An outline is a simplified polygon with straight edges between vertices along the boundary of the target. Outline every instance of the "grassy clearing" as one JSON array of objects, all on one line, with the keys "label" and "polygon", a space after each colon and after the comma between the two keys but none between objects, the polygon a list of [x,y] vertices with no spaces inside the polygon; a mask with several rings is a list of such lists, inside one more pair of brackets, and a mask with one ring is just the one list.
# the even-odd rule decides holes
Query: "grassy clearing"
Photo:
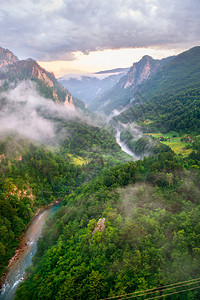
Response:
[{"label": "grassy clearing", "polygon": [[186,146],[189,144],[186,142],[182,142],[181,139],[176,132],[171,132],[166,134],[158,133],[149,133],[147,134],[153,136],[153,137],[158,139],[161,137],[165,138],[163,139],[168,139],[165,141],[161,141],[160,139],[160,142],[168,146],[177,154],[181,154],[184,156],[188,156],[192,151],[192,149],[186,149]]},{"label": "grassy clearing", "polygon": [[88,159],[83,158],[79,156],[73,156],[72,154],[68,154],[73,161],[74,164],[76,165],[80,165],[87,164],[88,163]]},{"label": "grassy clearing", "polygon": [[136,123],[140,126],[144,126],[145,127],[150,126],[148,125],[154,123],[154,121],[147,119],[144,121],[137,121]]}]

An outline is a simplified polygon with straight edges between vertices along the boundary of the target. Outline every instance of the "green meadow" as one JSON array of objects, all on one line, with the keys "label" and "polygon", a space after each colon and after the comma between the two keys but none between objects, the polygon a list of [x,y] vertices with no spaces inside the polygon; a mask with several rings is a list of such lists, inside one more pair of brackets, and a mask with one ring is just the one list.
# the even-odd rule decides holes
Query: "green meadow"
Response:
[{"label": "green meadow", "polygon": [[178,133],[174,132],[171,132],[169,133],[164,134],[160,133],[148,133],[149,136],[150,134],[153,138],[158,139],[161,137],[168,140],[162,141],[160,139],[160,142],[168,146],[177,154],[181,154],[184,156],[188,156],[192,151],[192,149],[187,149],[186,146],[190,143],[186,142],[182,142],[181,139],[183,137],[178,136]]}]

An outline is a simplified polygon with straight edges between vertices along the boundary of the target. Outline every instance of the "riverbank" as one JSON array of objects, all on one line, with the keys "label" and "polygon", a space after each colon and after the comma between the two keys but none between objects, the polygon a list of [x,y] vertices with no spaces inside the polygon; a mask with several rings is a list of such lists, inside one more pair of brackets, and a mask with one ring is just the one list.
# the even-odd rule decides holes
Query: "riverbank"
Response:
[{"label": "riverbank", "polygon": [[13,257],[9,260],[9,263],[7,267],[6,266],[6,270],[3,274],[1,278],[0,285],[0,293],[2,290],[3,285],[5,282],[5,280],[8,273],[10,269],[16,260],[18,260],[22,253],[26,250],[28,246],[25,238],[27,231],[32,224],[38,216],[46,210],[50,208],[59,204],[62,200],[63,199],[58,199],[60,200],[55,200],[50,203],[46,205],[41,206],[33,216],[31,220],[26,226],[24,231],[21,236],[19,240],[19,244],[15,251],[15,253]]},{"label": "riverbank", "polygon": [[122,151],[126,152],[126,153],[134,158],[134,160],[138,160],[142,158],[141,157],[136,155],[136,154],[132,152],[124,142],[122,142],[120,137],[121,131],[119,128],[116,128],[117,132],[116,130],[116,136],[115,134],[116,141],[120,147],[121,147]]}]

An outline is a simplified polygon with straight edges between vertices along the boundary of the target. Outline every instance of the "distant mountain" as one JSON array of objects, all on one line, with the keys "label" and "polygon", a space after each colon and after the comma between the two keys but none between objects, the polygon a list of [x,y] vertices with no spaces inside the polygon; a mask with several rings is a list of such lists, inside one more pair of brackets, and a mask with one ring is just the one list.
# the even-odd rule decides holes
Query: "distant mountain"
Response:
[{"label": "distant mountain", "polygon": [[120,79],[118,83],[109,90],[102,95],[101,95],[89,104],[89,108],[93,111],[103,111],[107,114],[109,114],[115,109],[119,110],[132,102],[134,98],[134,96],[137,91],[145,81],[151,77],[154,73],[162,67],[169,61],[173,58],[169,58],[160,60],[155,60],[151,57],[146,55],[138,62],[134,63],[132,67],[129,70],[127,74]]},{"label": "distant mountain", "polygon": [[106,73],[110,74],[119,73],[124,73],[122,72],[128,73],[126,72],[130,69],[128,68],[115,68],[117,69],[106,70],[97,72],[94,74],[108,74]]},{"label": "distant mountain", "polygon": [[77,75],[79,76],[73,75],[70,76],[68,75],[62,77],[57,80],[65,87],[76,97],[83,101],[88,105],[91,101],[111,88],[126,74],[129,69],[130,68],[118,68],[118,69],[102,71],[89,75]]},{"label": "distant mountain", "polygon": [[40,92],[44,97],[53,99],[57,103],[62,102],[68,106],[78,106],[84,108],[84,104],[72,97],[68,90],[64,89],[60,83],[59,84],[53,73],[48,72],[38,64],[35,60],[31,59],[24,60],[20,60],[10,51],[6,49],[0,48],[0,77],[1,83],[0,90],[6,90],[11,87],[15,87],[20,81],[27,80],[32,80],[36,82]]},{"label": "distant mountain", "polygon": [[161,68],[143,84],[139,90],[135,94],[135,99],[132,106],[113,119],[126,123],[133,121],[145,121],[146,118],[152,121],[148,123],[148,129],[149,131],[161,129],[167,132],[171,130],[182,131],[191,131],[200,132],[200,47],[195,47],[180,54],[169,61],[166,65]]}]

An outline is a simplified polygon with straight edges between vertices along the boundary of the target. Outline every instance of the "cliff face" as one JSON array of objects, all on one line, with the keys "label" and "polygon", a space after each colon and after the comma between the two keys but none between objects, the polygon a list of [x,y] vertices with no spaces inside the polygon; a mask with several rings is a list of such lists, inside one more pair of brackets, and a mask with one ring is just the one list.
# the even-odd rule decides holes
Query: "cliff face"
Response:
[{"label": "cliff face", "polygon": [[37,82],[40,91],[42,95],[48,98],[52,98],[56,103],[62,102],[66,104],[68,100],[70,106],[74,108],[74,103],[71,94],[69,94],[68,90],[64,89],[61,84],[59,84],[53,73],[48,72],[39,65],[35,60],[31,59],[23,60],[19,60],[13,53],[6,49],[0,48],[0,79],[4,85],[2,88],[8,87],[11,82],[14,86],[18,83],[23,80],[32,80]]},{"label": "cliff face", "polygon": [[0,69],[1,69],[6,66],[13,63],[14,62],[19,61],[19,60],[12,52],[7,49],[1,48],[0,46]]},{"label": "cliff face", "polygon": [[68,93],[67,93],[65,97],[64,105],[68,107],[73,107],[74,109],[74,103],[72,97],[72,95]]},{"label": "cliff face", "polygon": [[125,89],[129,87],[134,88],[138,85],[140,85],[152,75],[161,65],[161,61],[155,60],[149,56],[145,55],[139,62],[134,63],[127,74],[123,79],[121,83],[121,87]]}]

